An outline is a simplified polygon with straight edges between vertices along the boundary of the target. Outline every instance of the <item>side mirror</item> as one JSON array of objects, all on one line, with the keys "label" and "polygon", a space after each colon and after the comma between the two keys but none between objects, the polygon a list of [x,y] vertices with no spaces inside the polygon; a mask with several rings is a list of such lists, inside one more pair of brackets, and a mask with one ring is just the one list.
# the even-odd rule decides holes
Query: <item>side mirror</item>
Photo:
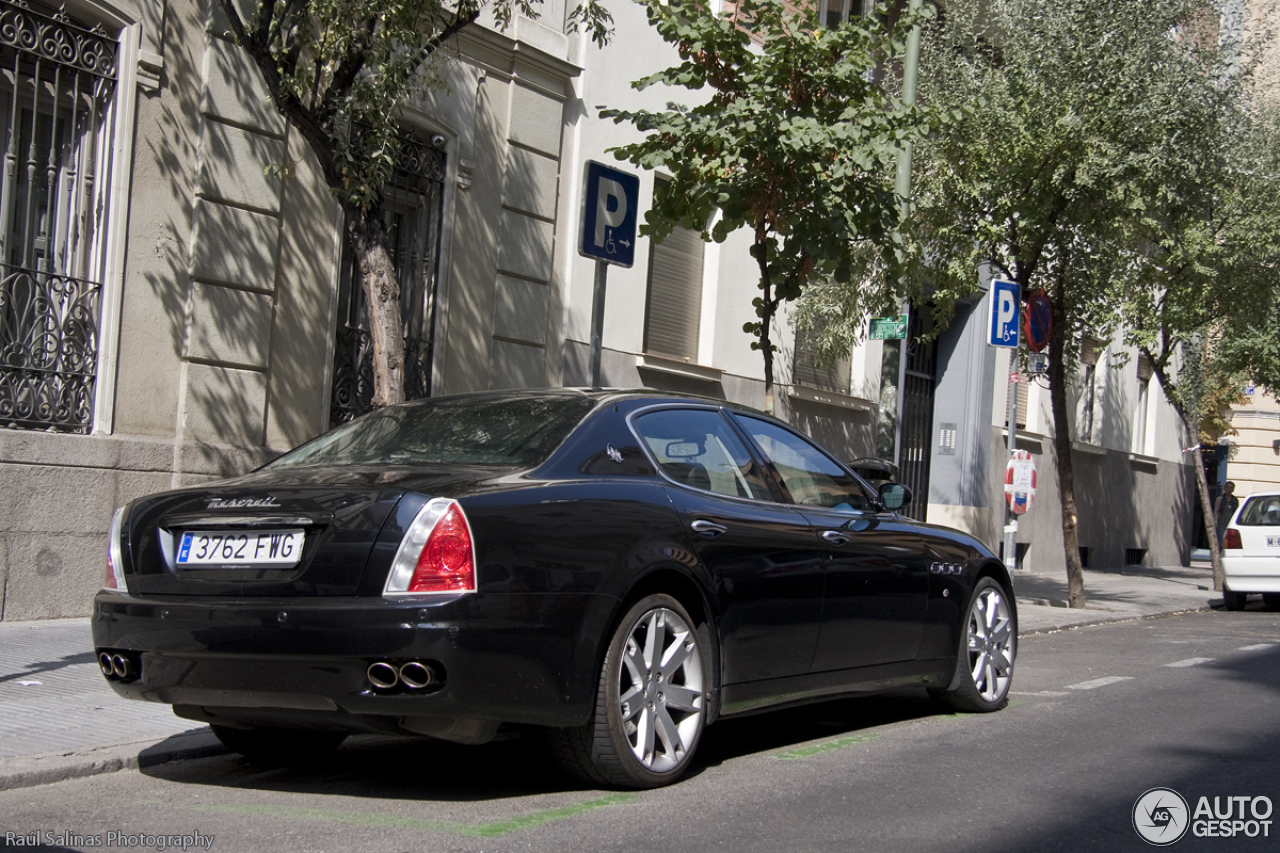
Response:
[{"label": "side mirror", "polygon": [[896,511],[909,504],[912,498],[912,492],[907,486],[896,483],[885,483],[880,486],[878,492],[880,501],[885,510]]}]

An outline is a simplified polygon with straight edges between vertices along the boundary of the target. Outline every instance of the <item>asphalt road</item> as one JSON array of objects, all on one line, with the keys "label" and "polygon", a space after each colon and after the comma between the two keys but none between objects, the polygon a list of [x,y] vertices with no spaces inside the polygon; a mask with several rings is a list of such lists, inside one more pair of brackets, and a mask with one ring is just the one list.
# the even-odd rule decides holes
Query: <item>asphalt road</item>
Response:
[{"label": "asphalt road", "polygon": [[[481,747],[389,739],[353,739],[319,770],[260,769],[229,755],[0,793],[0,849],[6,832],[55,842],[49,849],[159,849],[155,835],[202,835],[215,851],[632,851],[1004,851],[1151,850],[1134,829],[1134,803],[1153,787],[1180,793],[1193,815],[1198,805],[1246,812],[1235,837],[1196,837],[1223,824],[1200,817],[1172,850],[1275,850],[1280,830],[1280,773],[1280,614],[1255,607],[1246,613],[1204,612],[1031,636],[1022,640],[1013,700],[1007,711],[985,716],[940,714],[920,691],[907,691],[727,721],[708,729],[694,774],[676,787],[640,793],[587,789],[557,771],[537,738],[518,736]],[[1157,806],[1173,805],[1173,834],[1188,817],[1160,793]],[[1150,828],[1157,810],[1143,809],[1142,823]]]}]

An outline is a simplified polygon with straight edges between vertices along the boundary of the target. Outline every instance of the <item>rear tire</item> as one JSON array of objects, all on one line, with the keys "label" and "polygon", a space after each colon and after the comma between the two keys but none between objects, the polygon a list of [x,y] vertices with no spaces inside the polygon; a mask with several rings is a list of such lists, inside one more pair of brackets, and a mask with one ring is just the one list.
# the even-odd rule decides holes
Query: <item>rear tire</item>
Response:
[{"label": "rear tire", "polygon": [[292,729],[262,728],[241,729],[218,725],[211,725],[212,731],[223,745],[254,763],[272,766],[313,764],[325,758],[345,740],[347,735],[340,733],[311,731]]},{"label": "rear tire", "polygon": [[700,631],[683,606],[670,595],[655,594],[638,601],[621,619],[605,654],[593,715],[584,727],[552,730],[549,743],[564,769],[590,782],[634,789],[653,788],[673,783],[686,774],[705,726],[711,673],[705,631]]},{"label": "rear tire", "polygon": [[963,625],[953,690],[930,690],[930,695],[943,706],[954,711],[984,713],[999,710],[1007,704],[1016,658],[1017,636],[1017,620],[1012,600],[1004,586],[990,576],[978,579],[971,595]]},{"label": "rear tire", "polygon": [[1240,611],[1245,608],[1247,601],[1247,593],[1236,592],[1229,589],[1224,586],[1223,593],[1224,606],[1227,611]]},{"label": "rear tire", "polygon": [[1262,598],[1264,605],[1271,609],[1280,609],[1280,593],[1263,593]]}]

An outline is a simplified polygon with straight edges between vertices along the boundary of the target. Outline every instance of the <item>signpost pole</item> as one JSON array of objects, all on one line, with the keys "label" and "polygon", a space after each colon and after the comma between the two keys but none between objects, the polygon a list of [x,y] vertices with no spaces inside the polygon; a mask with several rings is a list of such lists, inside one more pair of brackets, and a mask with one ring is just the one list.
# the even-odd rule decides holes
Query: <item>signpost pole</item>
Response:
[{"label": "signpost pole", "polygon": [[608,264],[604,261],[597,261],[596,265],[593,296],[590,365],[590,382],[592,387],[597,388],[601,387],[602,338],[603,334],[605,293]]},{"label": "signpost pole", "polygon": [[[1014,367],[1016,355],[1015,349],[1011,353],[1008,399],[1008,419],[1007,449],[1010,460],[1016,450],[1018,375]],[[1007,500],[1004,533],[1004,562],[1007,570],[1011,573],[1017,569],[1016,540],[1018,520]]]}]

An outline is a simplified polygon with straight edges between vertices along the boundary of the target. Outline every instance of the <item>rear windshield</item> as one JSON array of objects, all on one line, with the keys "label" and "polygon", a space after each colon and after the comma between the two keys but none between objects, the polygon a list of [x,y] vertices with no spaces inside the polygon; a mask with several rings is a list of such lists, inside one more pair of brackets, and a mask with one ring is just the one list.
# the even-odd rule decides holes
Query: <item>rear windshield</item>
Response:
[{"label": "rear windshield", "polygon": [[522,397],[509,399],[443,399],[392,407],[376,411],[335,429],[277,459],[266,467],[273,469],[339,465],[370,465],[463,464],[522,467],[538,464],[557,447],[593,406],[591,399],[576,397]]},{"label": "rear windshield", "polygon": [[1238,517],[1237,524],[1243,526],[1280,526],[1280,496],[1256,496],[1248,498]]}]

